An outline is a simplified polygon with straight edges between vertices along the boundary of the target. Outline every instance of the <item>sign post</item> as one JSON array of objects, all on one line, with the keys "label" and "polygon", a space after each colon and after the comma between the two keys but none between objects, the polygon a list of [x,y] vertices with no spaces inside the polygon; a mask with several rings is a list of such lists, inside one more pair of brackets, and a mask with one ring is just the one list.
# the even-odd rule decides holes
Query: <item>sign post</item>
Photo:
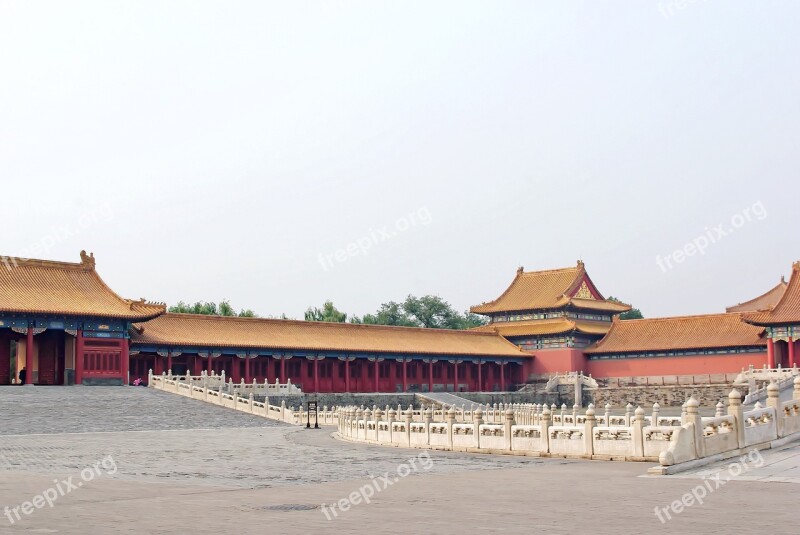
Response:
[{"label": "sign post", "polygon": [[318,422],[318,404],[316,400],[312,401],[307,401],[307,423],[306,428],[311,428],[310,419],[312,410],[315,416],[314,429],[320,429]]}]

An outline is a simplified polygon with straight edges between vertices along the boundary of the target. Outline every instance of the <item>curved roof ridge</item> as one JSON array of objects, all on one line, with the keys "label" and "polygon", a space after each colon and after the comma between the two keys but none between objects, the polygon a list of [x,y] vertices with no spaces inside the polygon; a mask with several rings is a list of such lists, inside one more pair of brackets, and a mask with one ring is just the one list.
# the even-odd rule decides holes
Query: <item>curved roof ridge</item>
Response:
[{"label": "curved roof ridge", "polygon": [[765,343],[761,336],[763,329],[748,324],[742,321],[742,313],[714,313],[696,315],[638,319],[614,321],[606,336],[595,344],[586,349],[585,353],[626,353],[648,351],[664,351],[732,347],[748,347],[763,346]]},{"label": "curved roof ridge", "polygon": [[[519,267],[513,280],[498,298],[470,307],[470,311],[476,313],[488,313],[501,311],[497,307],[503,308],[499,304],[507,297],[511,299],[512,292],[516,291],[527,293],[525,289],[518,289],[525,279],[535,280],[560,275],[571,277],[569,281],[564,286],[553,288],[538,288],[540,295],[554,293],[553,298],[556,298],[548,306],[528,308],[511,307],[506,310],[515,311],[549,307],[556,304],[564,295],[577,280],[581,274],[586,274],[583,262],[579,260],[576,266],[563,268],[525,272],[523,267]],[[559,281],[551,281],[554,286]]]},{"label": "curved roof ridge", "polygon": [[[795,261],[792,265],[792,274],[784,292],[778,302],[766,309],[757,311],[753,311],[744,313],[743,320],[749,323],[762,326],[780,324],[790,324],[800,322],[800,261]],[[785,311],[783,310],[788,307],[793,309]]]},{"label": "curved roof ridge", "polygon": [[81,251],[81,262],[73,262],[14,257],[1,257],[10,259],[18,267],[24,266],[27,267],[35,267],[49,269],[91,271],[95,271],[95,262],[93,254],[87,255],[85,251]]},{"label": "curved roof ridge", "polygon": [[15,313],[40,314],[52,314],[70,316],[87,316],[122,319],[139,322],[152,319],[166,312],[166,305],[125,299],[112,290],[97,273],[94,255],[81,250],[79,263],[32,259],[16,259],[13,267],[9,266],[7,270],[0,269],[0,310]]},{"label": "curved roof ridge", "polygon": [[212,321],[239,321],[247,323],[290,324],[306,326],[341,327],[357,329],[357,328],[374,329],[402,330],[406,332],[414,331],[433,332],[459,332],[482,336],[492,336],[493,332],[481,331],[475,330],[481,326],[471,329],[458,329],[436,328],[413,326],[403,326],[359,323],[314,321],[293,319],[271,318],[262,318],[238,316],[227,316],[207,314],[183,313],[168,312],[162,315],[165,318],[178,317],[184,317]]},{"label": "curved roof ridge", "polygon": [[261,350],[313,352],[349,352],[368,353],[465,355],[486,357],[533,358],[531,354],[494,332],[424,328],[275,319],[171,313],[159,317],[145,324],[132,333],[134,344],[139,345],[235,348]]},{"label": "curved roof ridge", "polygon": [[[785,292],[788,284],[782,275],[780,282],[775,286],[760,295],[748,300],[726,308],[726,312],[750,312],[767,310],[779,302]],[[763,307],[755,306],[765,301],[770,301],[765,303],[767,306]],[[773,301],[770,300],[774,297],[778,298]],[[774,295],[780,292],[780,296]],[[756,308],[748,308],[753,306]]]}]

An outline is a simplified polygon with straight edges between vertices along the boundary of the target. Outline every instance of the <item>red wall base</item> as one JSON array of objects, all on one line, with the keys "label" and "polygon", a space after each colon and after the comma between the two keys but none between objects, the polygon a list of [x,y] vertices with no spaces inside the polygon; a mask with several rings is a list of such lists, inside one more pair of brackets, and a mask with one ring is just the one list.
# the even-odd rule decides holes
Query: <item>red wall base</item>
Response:
[{"label": "red wall base", "polygon": [[757,368],[763,367],[767,362],[767,353],[748,353],[721,355],[693,355],[689,356],[602,360],[590,360],[586,362],[585,373],[590,374],[594,377],[622,377],[645,376],[674,375],[694,375],[736,373],[748,368],[751,364]]}]

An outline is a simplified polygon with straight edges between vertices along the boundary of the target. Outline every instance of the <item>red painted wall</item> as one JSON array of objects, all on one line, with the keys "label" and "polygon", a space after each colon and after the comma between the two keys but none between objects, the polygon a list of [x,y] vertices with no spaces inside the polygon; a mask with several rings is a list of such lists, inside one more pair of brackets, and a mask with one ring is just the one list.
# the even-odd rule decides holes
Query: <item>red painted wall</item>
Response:
[{"label": "red painted wall", "polygon": [[767,363],[767,353],[747,353],[724,355],[696,355],[688,356],[624,359],[606,360],[587,360],[584,372],[595,377],[619,377],[642,376],[671,375],[694,375],[728,373],[736,373],[752,365],[759,368]]},{"label": "red painted wall", "polygon": [[530,374],[543,375],[561,373],[572,371],[579,371],[583,369],[585,361],[584,355],[582,349],[562,348],[553,349],[539,350],[534,352],[534,358],[529,360],[524,364],[523,371],[525,380]]}]

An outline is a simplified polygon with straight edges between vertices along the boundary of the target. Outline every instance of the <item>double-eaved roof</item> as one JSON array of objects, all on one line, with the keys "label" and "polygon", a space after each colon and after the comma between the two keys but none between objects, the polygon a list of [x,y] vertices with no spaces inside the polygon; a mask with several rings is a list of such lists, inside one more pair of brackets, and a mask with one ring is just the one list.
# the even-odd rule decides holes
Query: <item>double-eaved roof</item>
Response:
[{"label": "double-eaved roof", "polygon": [[792,270],[792,274],[784,292],[779,301],[771,307],[754,312],[744,313],[743,320],[753,325],[764,326],[775,326],[800,324],[800,261],[793,263]]},{"label": "double-eaved roof", "polygon": [[323,322],[214,316],[168,313],[146,323],[136,325],[132,337],[133,344],[144,346],[212,348],[230,347],[257,350],[284,350],[300,352],[363,353],[457,355],[482,357],[531,358],[530,354],[493,332],[484,332]]},{"label": "double-eaved roof", "polygon": [[630,306],[619,302],[606,300],[598,291],[588,276],[582,261],[578,261],[576,267],[530,272],[524,272],[523,268],[519,268],[513,281],[499,298],[470,308],[472,313],[490,315],[498,313],[557,309],[569,307],[586,310],[599,311],[616,314],[631,310]]},{"label": "double-eaved roof", "polygon": [[165,312],[165,305],[124,299],[112,291],[99,276],[95,270],[95,258],[81,251],[81,263],[57,262],[53,261],[6,258],[0,269],[0,312],[33,315],[47,315],[109,318],[133,321],[146,321]]},{"label": "double-eaved roof", "polygon": [[741,313],[723,313],[715,314],[631,320],[615,320],[606,336],[584,352],[588,354],[612,354],[673,351],[682,350],[712,349],[765,346],[767,342],[760,337],[763,329],[743,322]]},{"label": "double-eaved roof", "polygon": [[493,323],[474,328],[473,331],[496,332],[506,337],[553,335],[575,332],[592,335],[605,335],[611,327],[611,322],[575,320],[563,317],[538,320],[506,321]]}]

